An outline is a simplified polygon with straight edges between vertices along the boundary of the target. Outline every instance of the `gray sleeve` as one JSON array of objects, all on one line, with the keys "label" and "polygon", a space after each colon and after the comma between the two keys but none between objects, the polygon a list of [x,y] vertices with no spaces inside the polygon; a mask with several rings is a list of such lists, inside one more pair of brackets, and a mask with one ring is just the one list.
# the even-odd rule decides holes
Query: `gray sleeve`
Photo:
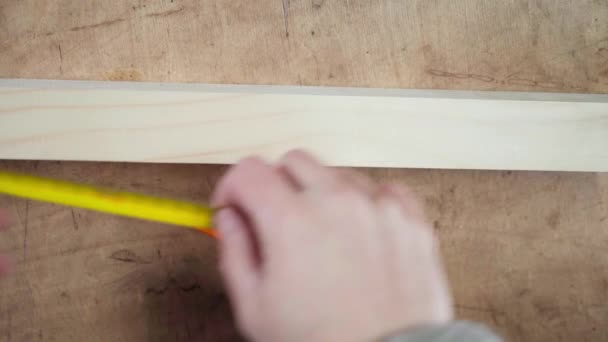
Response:
[{"label": "gray sleeve", "polygon": [[503,340],[485,326],[471,322],[465,321],[456,321],[443,325],[424,326],[412,329],[400,334],[379,340],[382,342],[500,342]]}]

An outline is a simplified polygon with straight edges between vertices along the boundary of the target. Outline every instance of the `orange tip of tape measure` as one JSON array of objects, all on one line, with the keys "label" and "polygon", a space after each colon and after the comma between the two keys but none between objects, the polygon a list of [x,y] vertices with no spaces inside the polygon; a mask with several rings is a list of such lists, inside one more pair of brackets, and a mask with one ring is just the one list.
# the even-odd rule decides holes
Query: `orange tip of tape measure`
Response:
[{"label": "orange tip of tape measure", "polygon": [[217,232],[212,228],[196,228],[196,229],[205,234],[215,239],[219,239],[219,236]]}]

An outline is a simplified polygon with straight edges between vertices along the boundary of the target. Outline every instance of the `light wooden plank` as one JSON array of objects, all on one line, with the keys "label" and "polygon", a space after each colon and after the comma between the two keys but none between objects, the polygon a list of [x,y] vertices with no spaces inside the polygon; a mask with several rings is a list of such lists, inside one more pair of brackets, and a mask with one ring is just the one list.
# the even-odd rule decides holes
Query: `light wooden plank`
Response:
[{"label": "light wooden plank", "polygon": [[331,165],[354,166],[434,168],[593,171],[608,171],[608,96],[571,94],[426,91],[375,89],[141,83],[26,80],[1,80],[0,85],[0,159],[78,160],[199,163],[233,163],[245,155],[258,154],[272,159],[293,148],[303,148],[314,152]]}]

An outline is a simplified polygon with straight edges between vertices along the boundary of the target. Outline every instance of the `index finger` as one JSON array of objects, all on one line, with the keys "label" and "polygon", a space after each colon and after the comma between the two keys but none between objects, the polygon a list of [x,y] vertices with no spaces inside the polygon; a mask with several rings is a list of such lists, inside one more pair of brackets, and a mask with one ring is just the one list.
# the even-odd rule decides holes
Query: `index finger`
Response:
[{"label": "index finger", "polygon": [[294,190],[287,179],[279,173],[277,169],[267,164],[258,158],[247,158],[231,168],[221,180],[212,197],[212,204],[217,207],[234,207],[244,215],[252,224],[252,229],[264,239],[273,228],[276,217],[284,211],[286,205],[295,194]]}]

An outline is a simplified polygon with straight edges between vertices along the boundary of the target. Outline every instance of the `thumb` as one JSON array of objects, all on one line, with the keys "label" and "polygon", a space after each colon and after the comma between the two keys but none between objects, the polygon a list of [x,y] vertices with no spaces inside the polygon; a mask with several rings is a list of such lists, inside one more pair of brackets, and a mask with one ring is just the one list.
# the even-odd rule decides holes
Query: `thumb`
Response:
[{"label": "thumb", "polygon": [[218,212],[215,218],[215,223],[219,231],[220,257],[220,268],[230,296],[233,305],[237,310],[241,310],[247,299],[254,298],[250,295],[257,280],[258,274],[255,260],[254,243],[249,232],[249,228],[243,218],[234,210],[229,208],[225,208]]}]

